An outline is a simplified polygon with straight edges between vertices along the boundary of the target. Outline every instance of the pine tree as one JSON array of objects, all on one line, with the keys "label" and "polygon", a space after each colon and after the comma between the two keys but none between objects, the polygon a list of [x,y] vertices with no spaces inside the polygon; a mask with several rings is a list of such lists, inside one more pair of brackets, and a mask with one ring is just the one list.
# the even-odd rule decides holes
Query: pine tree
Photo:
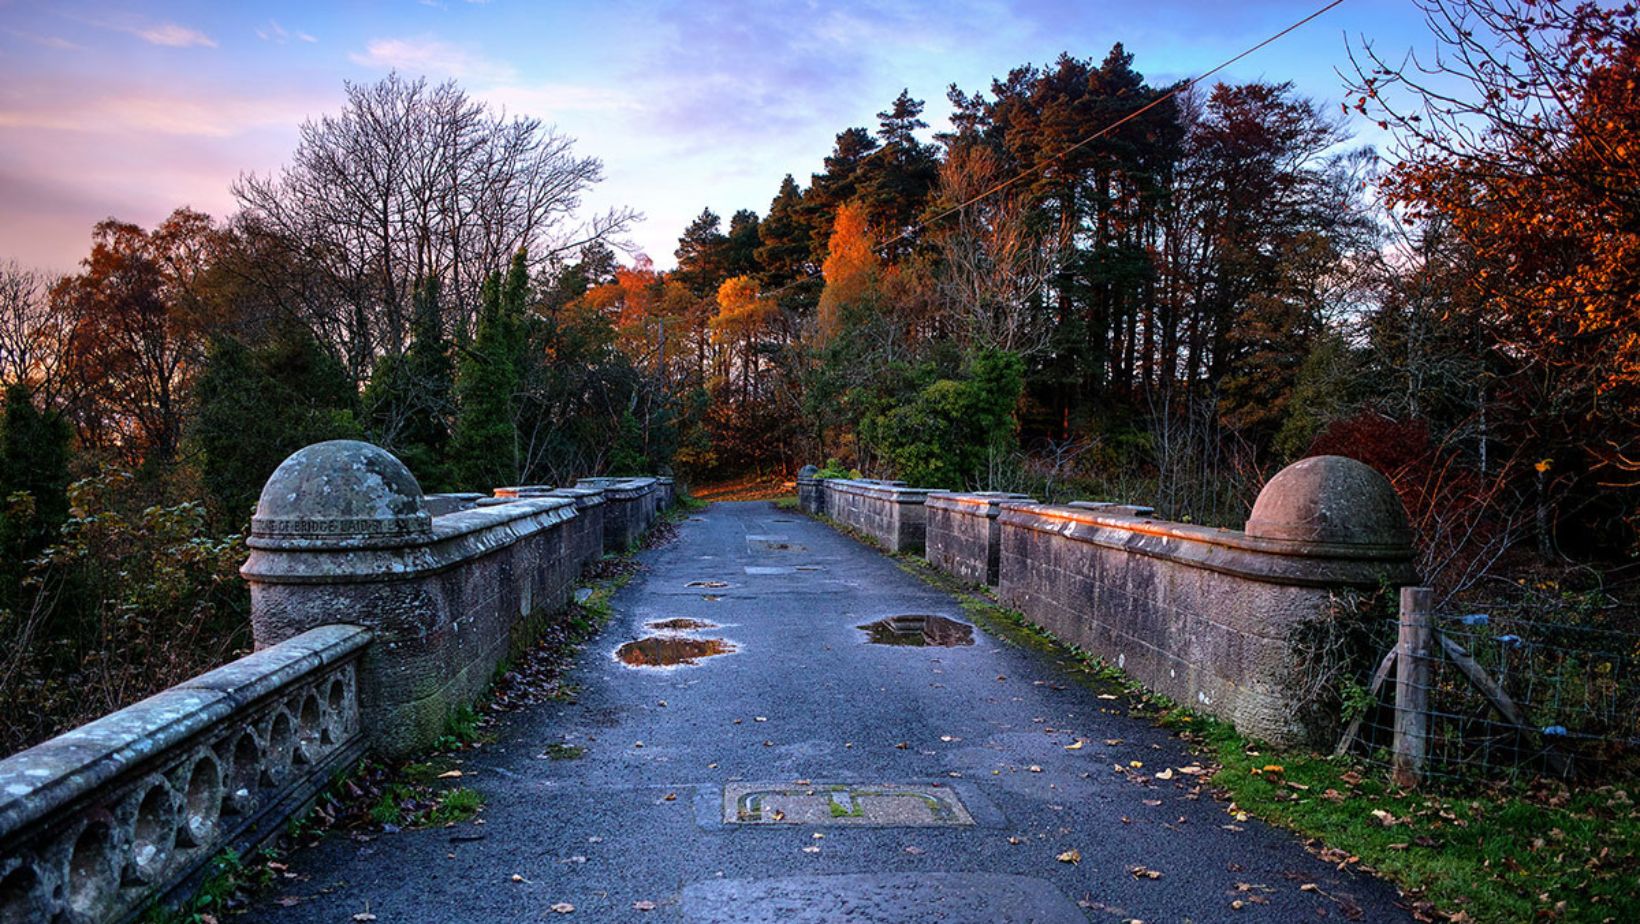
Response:
[{"label": "pine tree", "polygon": [[761,268],[763,286],[771,289],[813,274],[814,265],[811,261],[810,235],[803,217],[803,193],[788,173],[782,181],[779,192],[771,202],[767,216],[758,226],[759,245],[755,252],[755,260]]},{"label": "pine tree", "polygon": [[526,255],[521,250],[514,258],[505,278],[494,272],[483,285],[479,323],[474,340],[458,364],[456,387],[458,409],[451,444],[450,464],[457,483],[465,490],[484,490],[518,481],[520,474],[516,417],[527,356],[526,316],[529,282]]},{"label": "pine tree", "polygon": [[45,547],[68,515],[67,491],[72,430],[67,420],[55,411],[37,409],[28,386],[17,382],[5,390],[3,428],[0,432],[0,558],[4,558],[0,568],[0,610],[12,607],[25,562]]},{"label": "pine tree", "polygon": [[427,277],[418,285],[413,300],[412,337],[409,349],[401,356],[387,355],[378,361],[362,400],[371,439],[396,454],[413,471],[425,490],[434,491],[452,487],[447,462],[454,370],[450,344],[444,334],[439,299],[441,286],[437,277]]},{"label": "pine tree", "polygon": [[190,438],[200,460],[200,470],[213,515],[228,529],[242,529],[268,476],[289,454],[313,442],[363,436],[354,416],[355,391],[345,368],[302,325],[287,323],[276,329],[268,342],[253,347],[226,336],[213,340],[193,396],[195,411]]}]

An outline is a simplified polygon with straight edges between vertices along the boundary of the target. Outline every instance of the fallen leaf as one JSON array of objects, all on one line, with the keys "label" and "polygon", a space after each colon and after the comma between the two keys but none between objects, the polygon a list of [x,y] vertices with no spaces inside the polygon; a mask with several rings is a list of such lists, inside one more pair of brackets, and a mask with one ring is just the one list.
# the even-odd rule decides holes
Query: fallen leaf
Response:
[{"label": "fallen leaf", "polygon": [[1077,739],[1074,743],[1065,746],[1064,749],[1073,751],[1082,749],[1085,745],[1085,741],[1081,739]]},{"label": "fallen leaf", "polygon": [[1153,880],[1161,878],[1163,874],[1159,871],[1151,869],[1141,865],[1129,867],[1130,874],[1137,878],[1141,878]]},{"label": "fallen leaf", "polygon": [[818,854],[822,848],[812,845],[801,848],[802,852],[810,854]]},{"label": "fallen leaf", "polygon": [[522,875],[514,873],[511,877],[511,881],[517,883],[522,883],[527,881]]},{"label": "fallen leaf", "polygon": [[904,848],[904,852],[911,855],[920,855],[924,853],[923,849],[915,846],[908,846]]},{"label": "fallen leaf", "polygon": [[1173,779],[1174,774],[1173,769],[1165,769],[1154,774],[1156,779],[1165,781]]},{"label": "fallen leaf", "polygon": [[655,910],[657,906],[655,902],[648,900],[633,901],[632,907],[634,910],[644,912]]},{"label": "fallen leaf", "polygon": [[564,914],[574,913],[575,907],[572,903],[566,902],[559,902],[552,905],[550,909],[553,913]]},{"label": "fallen leaf", "polygon": [[677,800],[677,794],[674,792],[670,792],[664,797],[663,801],[671,802]]},{"label": "fallen leaf", "polygon": [[373,922],[377,920],[377,916],[369,912],[361,912],[353,915],[352,920],[361,924],[367,924],[367,922]]},{"label": "fallen leaf", "polygon": [[458,769],[453,769],[438,775],[437,779],[454,779],[463,777],[463,772]]},{"label": "fallen leaf", "polygon": [[1056,858],[1059,862],[1074,864],[1079,864],[1082,858],[1080,851],[1074,848],[1059,854]]},{"label": "fallen leaf", "polygon": [[1038,765],[1030,765],[1028,768],[1029,772],[1036,773],[1042,773],[1042,768]]},{"label": "fallen leaf", "polygon": [[1016,836],[1010,836],[1008,839],[1008,843],[1011,845],[1018,845],[1024,842],[1022,839]]}]

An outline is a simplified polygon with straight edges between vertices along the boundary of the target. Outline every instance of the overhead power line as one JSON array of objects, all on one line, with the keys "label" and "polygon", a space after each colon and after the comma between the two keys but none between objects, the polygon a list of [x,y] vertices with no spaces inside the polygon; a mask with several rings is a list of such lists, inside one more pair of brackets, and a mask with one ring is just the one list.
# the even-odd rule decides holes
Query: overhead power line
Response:
[{"label": "overhead power line", "polygon": [[1030,177],[1077,150],[1108,135],[1123,126],[1249,56],[1274,43],[1342,4],[1345,0],[1332,0],[1311,13],[1205,72],[1177,85],[1152,101],[1034,165],[962,202],[921,221],[892,238],[882,241],[881,248],[895,244],[937,222]]}]

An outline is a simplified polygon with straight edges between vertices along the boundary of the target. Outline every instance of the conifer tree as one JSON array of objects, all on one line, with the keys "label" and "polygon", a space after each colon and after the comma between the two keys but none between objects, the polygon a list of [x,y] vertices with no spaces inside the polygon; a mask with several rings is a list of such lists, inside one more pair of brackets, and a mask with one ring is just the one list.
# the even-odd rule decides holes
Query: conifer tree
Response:
[{"label": "conifer tree", "polygon": [[199,459],[200,470],[212,512],[227,529],[242,529],[269,474],[291,453],[313,442],[363,436],[353,413],[357,393],[344,367],[300,323],[288,322],[278,327],[266,343],[253,347],[226,335],[213,340],[194,392],[195,413],[190,438]]},{"label": "conifer tree", "polygon": [[425,490],[434,491],[451,487],[447,463],[454,370],[450,344],[443,331],[440,301],[440,284],[437,277],[426,277],[415,290],[411,345],[403,355],[381,357],[362,400],[372,440],[395,453],[414,473]]},{"label": "conifer tree", "polygon": [[505,279],[495,272],[483,284],[479,322],[474,340],[459,362],[456,388],[458,408],[451,447],[451,468],[458,484],[465,490],[483,490],[515,482],[520,476],[516,415],[527,355],[526,314],[529,283],[526,255],[521,250],[514,258]]}]

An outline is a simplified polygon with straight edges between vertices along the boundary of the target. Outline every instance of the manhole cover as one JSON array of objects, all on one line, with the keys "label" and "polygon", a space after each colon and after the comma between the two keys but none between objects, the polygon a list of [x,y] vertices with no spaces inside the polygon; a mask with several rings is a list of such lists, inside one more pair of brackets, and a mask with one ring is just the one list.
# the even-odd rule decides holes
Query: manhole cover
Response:
[{"label": "manhole cover", "polygon": [[971,625],[937,615],[906,614],[890,617],[857,627],[867,632],[869,642],[876,644],[919,647],[927,646],[942,647],[968,646],[974,644],[974,630]]},{"label": "manhole cover", "polygon": [[976,823],[952,788],[927,784],[862,784],[822,783],[808,784],[736,782],[725,786],[723,807],[725,824],[752,824],[839,825],[897,827],[964,826]]}]

